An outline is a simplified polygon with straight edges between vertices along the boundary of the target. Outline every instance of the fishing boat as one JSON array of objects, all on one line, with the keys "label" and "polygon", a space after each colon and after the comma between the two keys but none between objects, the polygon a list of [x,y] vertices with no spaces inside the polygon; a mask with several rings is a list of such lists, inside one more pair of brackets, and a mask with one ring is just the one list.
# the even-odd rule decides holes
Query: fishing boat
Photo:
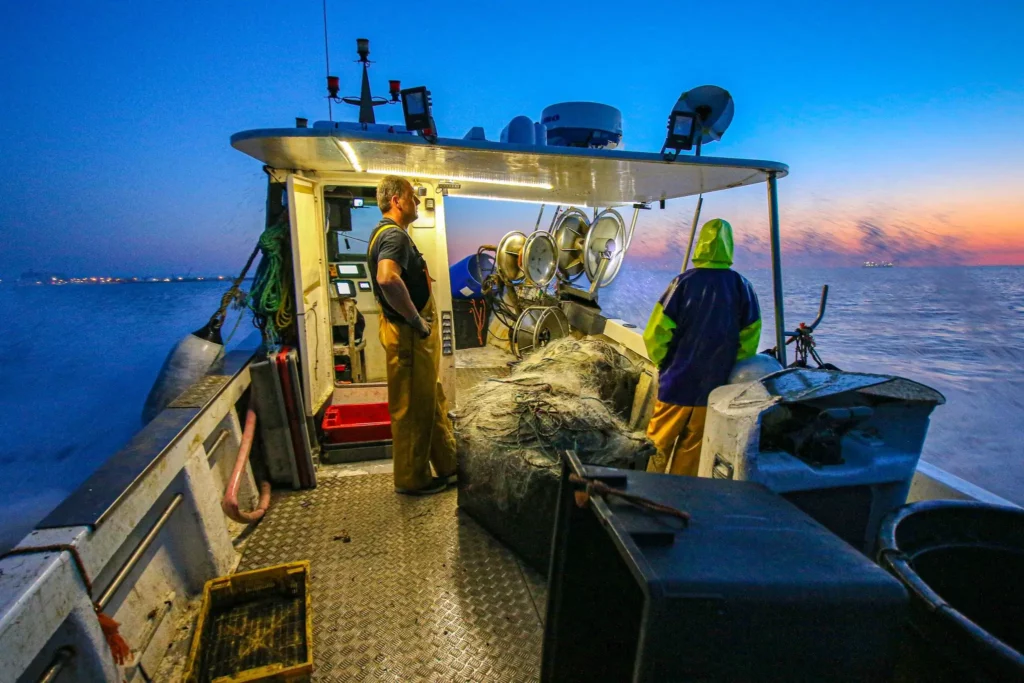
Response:
[{"label": "fishing boat", "polygon": [[[774,362],[787,368],[787,342],[809,332],[788,332],[782,274],[779,186],[790,170],[784,163],[680,153],[700,144],[705,115],[681,108],[662,152],[611,149],[614,125],[578,124],[587,133],[579,146],[544,144],[543,131],[558,120],[512,124],[499,141],[473,130],[463,138],[442,137],[430,116],[425,88],[403,92],[408,126],[375,124],[367,85],[359,119],[238,132],[229,143],[268,173],[266,228],[281,227],[290,251],[280,265],[294,298],[293,339],[268,351],[262,339],[226,355],[159,410],[128,444],[63,501],[0,562],[0,679],[16,681],[169,681],[185,676],[204,589],[211,580],[289,563],[308,562],[311,665],[295,676],[325,681],[373,680],[526,681],[541,678],[549,582],[472,518],[459,512],[455,490],[416,500],[395,495],[381,418],[363,416],[372,433],[347,444],[323,425],[327,411],[364,410],[388,401],[383,348],[376,342],[379,316],[366,266],[366,237],[379,218],[374,189],[385,174],[409,178],[423,204],[410,232],[432,273],[443,338],[439,377],[457,415],[464,393],[482,380],[505,376],[518,357],[561,336],[601,341],[644,370],[625,411],[634,428],[644,429],[656,389],[656,371],[636,326],[601,314],[600,287],[628,254],[634,232],[644,230],[643,215],[683,199],[755,184],[765,188],[773,276]],[[851,431],[833,443],[840,460],[809,464],[797,458],[760,458],[758,465],[791,482],[841,471],[857,480],[843,489],[859,502],[888,481],[889,508],[907,501],[959,500],[1013,508],[1009,502],[917,459],[929,413],[942,397],[910,380],[790,367],[770,387],[761,376],[722,395],[721,412],[758,423],[766,405],[788,404],[796,416],[809,401],[871,396],[879,426]],[[557,237],[557,220],[613,226],[591,252],[578,253],[596,286],[567,282],[497,341],[460,348],[448,246],[448,203],[461,198],[533,203],[555,211],[555,221],[534,228]],[[707,463],[706,480],[738,478],[759,447],[730,424],[729,437],[709,426],[708,437],[720,455]],[[917,441],[893,457],[884,428],[913,413]],[[792,502],[812,515],[833,503],[822,486],[808,492],[791,483]],[[516,271],[525,241],[513,236],[495,251],[497,264]],[[274,386],[282,402],[253,407],[267,396],[259,387]],[[126,650],[111,650],[111,620]],[[257,483],[274,478],[275,495]],[[733,658],[728,642],[715,657]],[[864,542],[863,525],[850,542]],[[844,420],[869,419],[850,411]]]}]

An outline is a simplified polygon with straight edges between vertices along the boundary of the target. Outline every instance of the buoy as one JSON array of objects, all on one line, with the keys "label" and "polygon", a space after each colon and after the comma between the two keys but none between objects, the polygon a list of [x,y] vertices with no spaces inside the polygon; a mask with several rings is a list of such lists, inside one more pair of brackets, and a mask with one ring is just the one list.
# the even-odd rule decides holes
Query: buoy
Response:
[{"label": "buoy", "polygon": [[174,346],[168,355],[147,397],[142,412],[143,424],[147,424],[194,383],[201,379],[223,357],[224,343],[221,332],[229,305],[236,302],[244,306],[247,296],[239,288],[261,247],[257,244],[239,275],[222,297],[219,308],[202,328],[186,336]]},{"label": "buoy", "polygon": [[147,424],[190,386],[204,376],[223,355],[224,347],[219,326],[212,326],[212,321],[200,329],[186,336],[174,346],[168,355],[146,399],[142,414],[143,424]]},{"label": "buoy", "polygon": [[782,366],[774,356],[763,353],[758,353],[751,357],[736,362],[726,383],[733,384],[753,382],[770,374],[783,370]]}]

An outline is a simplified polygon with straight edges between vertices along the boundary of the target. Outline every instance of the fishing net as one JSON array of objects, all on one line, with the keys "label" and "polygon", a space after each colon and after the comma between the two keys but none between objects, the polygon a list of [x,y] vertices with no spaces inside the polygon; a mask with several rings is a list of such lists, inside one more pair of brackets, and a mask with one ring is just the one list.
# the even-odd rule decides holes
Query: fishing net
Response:
[{"label": "fishing net", "polygon": [[573,448],[583,463],[617,468],[642,469],[655,449],[642,432],[632,433],[623,421],[631,406],[640,370],[611,346],[598,340],[560,339],[524,359],[507,378],[488,380],[459,395],[460,409],[455,423],[459,462],[459,506],[541,572],[546,573],[553,530],[560,472],[559,451]]}]

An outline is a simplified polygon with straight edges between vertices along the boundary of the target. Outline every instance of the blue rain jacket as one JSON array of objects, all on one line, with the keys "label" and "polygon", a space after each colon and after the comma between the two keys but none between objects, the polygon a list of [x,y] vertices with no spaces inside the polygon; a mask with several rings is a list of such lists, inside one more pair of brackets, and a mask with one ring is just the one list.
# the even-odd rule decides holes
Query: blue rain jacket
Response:
[{"label": "blue rain jacket", "polygon": [[682,406],[706,406],[709,393],[726,382],[735,362],[755,355],[760,340],[761,322],[759,303],[752,286],[743,276],[730,269],[733,259],[733,238],[730,223],[716,218],[703,225],[693,257],[694,267],[675,277],[654,308],[643,335],[650,359],[659,366],[660,375],[658,397],[661,402]]}]

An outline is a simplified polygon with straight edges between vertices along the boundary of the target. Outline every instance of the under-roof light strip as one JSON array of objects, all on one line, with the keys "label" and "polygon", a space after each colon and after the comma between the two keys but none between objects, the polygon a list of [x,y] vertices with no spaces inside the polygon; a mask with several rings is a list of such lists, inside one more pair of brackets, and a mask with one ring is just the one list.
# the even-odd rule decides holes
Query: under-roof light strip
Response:
[{"label": "under-roof light strip", "polygon": [[[552,200],[521,199],[515,198],[489,196],[469,194],[464,194],[457,191],[449,191],[449,198],[460,198],[475,199],[492,201],[499,201],[523,203],[549,205],[553,204]],[[573,206],[585,208],[591,208],[585,203],[572,203]]]},{"label": "under-roof light strip", "polygon": [[366,172],[380,174],[392,174],[417,178],[434,179],[444,181],[459,181],[517,187],[521,187],[548,190],[554,189],[550,183],[542,183],[512,180],[507,180],[460,175],[442,175],[402,170],[396,170],[373,168],[368,168]]},{"label": "under-roof light strip", "polygon": [[336,140],[339,147],[345,157],[356,172],[363,172],[363,169],[360,164],[357,155],[349,142],[344,140]]}]

